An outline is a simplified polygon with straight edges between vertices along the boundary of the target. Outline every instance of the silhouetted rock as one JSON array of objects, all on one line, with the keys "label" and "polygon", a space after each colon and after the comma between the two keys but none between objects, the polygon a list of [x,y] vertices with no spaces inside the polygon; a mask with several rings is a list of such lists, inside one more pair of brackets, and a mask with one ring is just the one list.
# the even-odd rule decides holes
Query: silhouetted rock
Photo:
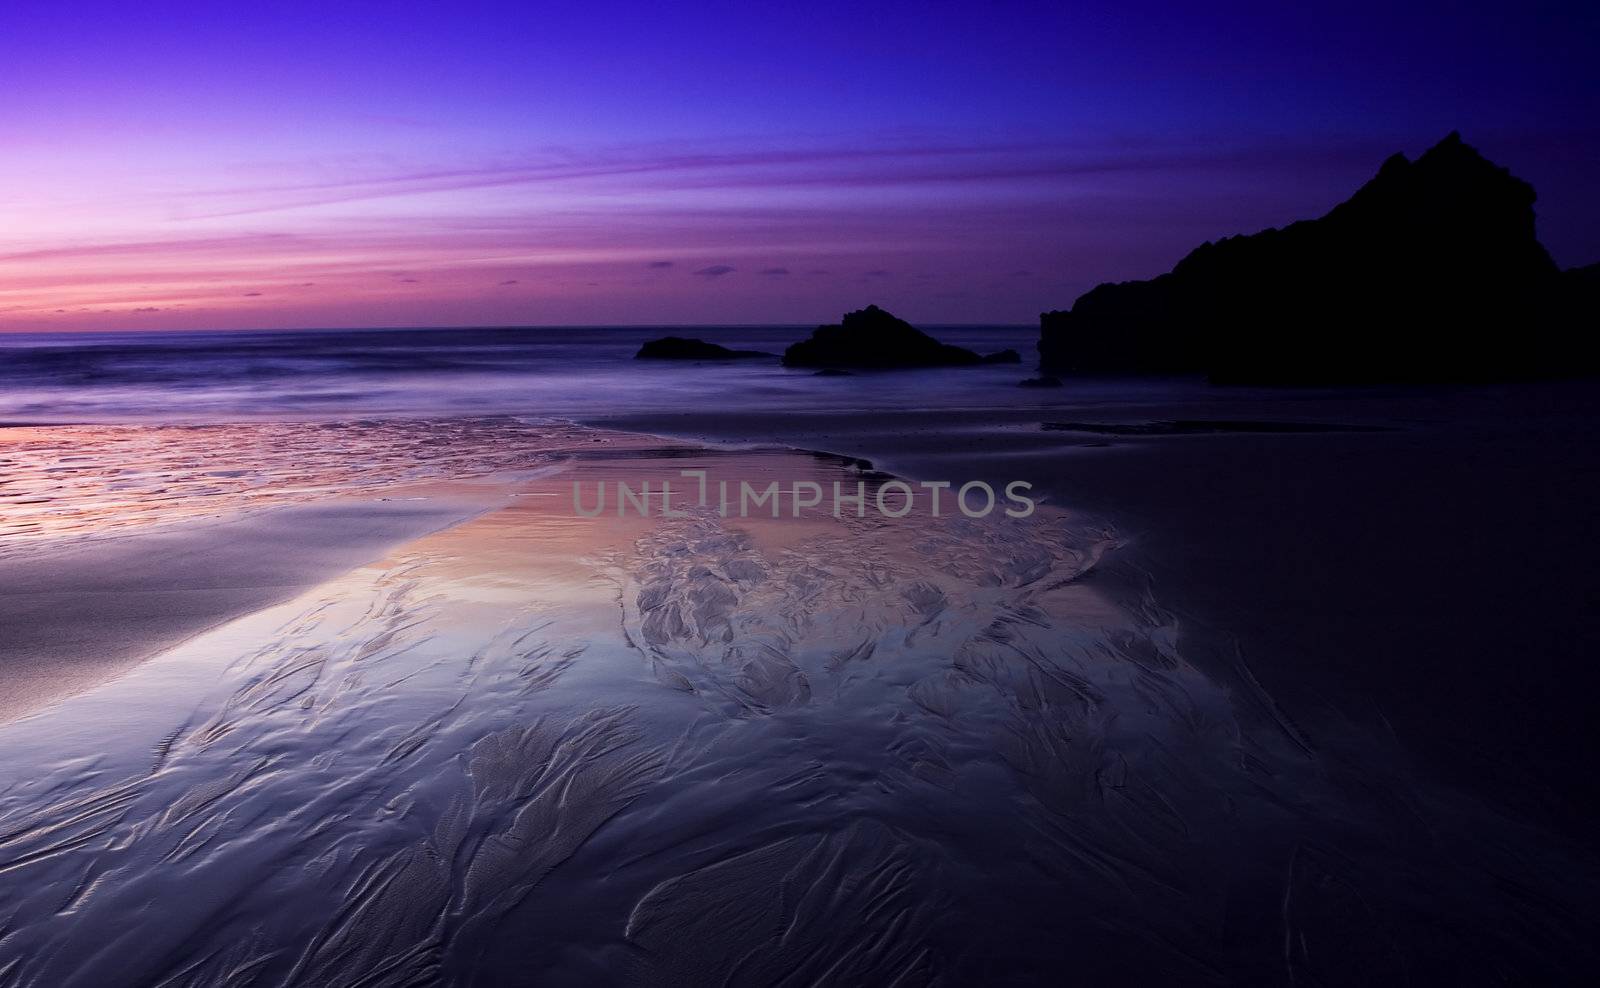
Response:
[{"label": "silhouetted rock", "polygon": [[646,342],[636,354],[635,359],[686,360],[694,361],[750,359],[776,356],[767,352],[748,350],[736,350],[698,339],[669,336]]},{"label": "silhouetted rock", "polygon": [[809,339],[794,344],[786,350],[783,359],[784,366],[880,369],[977,365],[984,359],[973,351],[942,343],[874,305],[846,314],[839,325],[819,326]]},{"label": "silhouetted rock", "polygon": [[1351,198],[1318,219],[1201,245],[1165,274],[1151,280],[1101,285],[1079,298],[1070,311],[1043,314],[1039,347],[1042,369],[1094,373],[1208,374],[1214,382],[1313,383],[1484,379],[1572,372],[1578,310],[1597,298],[1588,268],[1561,274],[1535,236],[1533,188],[1487,160],[1453,133],[1413,162],[1397,153]]},{"label": "silhouetted rock", "polygon": [[1586,266],[1567,269],[1561,273],[1561,303],[1560,314],[1574,334],[1600,325],[1600,262]]},{"label": "silhouetted rock", "polygon": [[1020,364],[1022,359],[1018,351],[1009,348],[984,355],[980,359],[983,364]]},{"label": "silhouetted rock", "polygon": [[1018,386],[1026,388],[1056,388],[1062,386],[1062,382],[1058,377],[1047,375],[1040,376],[1021,380]]},{"label": "silhouetted rock", "polygon": [[1569,287],[1586,292],[1592,297],[1600,292],[1600,262],[1585,266],[1566,269],[1562,274],[1563,280],[1568,283]]}]

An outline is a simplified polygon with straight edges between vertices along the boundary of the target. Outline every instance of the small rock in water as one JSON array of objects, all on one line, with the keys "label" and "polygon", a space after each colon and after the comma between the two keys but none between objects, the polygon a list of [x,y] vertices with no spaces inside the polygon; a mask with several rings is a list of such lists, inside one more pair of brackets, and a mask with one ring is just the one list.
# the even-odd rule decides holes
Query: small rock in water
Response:
[{"label": "small rock in water", "polygon": [[695,338],[669,336],[646,342],[635,355],[635,359],[690,360],[729,360],[761,358],[775,356],[767,352],[748,350],[736,350]]},{"label": "small rock in water", "polygon": [[793,344],[785,352],[782,363],[789,367],[889,369],[924,367],[970,366],[982,363],[985,359],[969,349],[942,343],[875,305],[870,305],[865,309],[847,313],[839,324],[818,327],[809,339]]}]

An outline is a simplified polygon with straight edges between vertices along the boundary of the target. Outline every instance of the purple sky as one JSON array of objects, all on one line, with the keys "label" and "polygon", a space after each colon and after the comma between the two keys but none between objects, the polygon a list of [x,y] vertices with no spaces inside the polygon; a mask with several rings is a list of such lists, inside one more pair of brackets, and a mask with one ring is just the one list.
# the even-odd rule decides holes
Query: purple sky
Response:
[{"label": "purple sky", "polygon": [[1393,150],[1417,153],[1452,129],[1539,188],[1540,235],[1564,266],[1600,260],[1600,63],[1600,4],[1392,10],[1387,5],[1005,4],[349,4],[81,4],[0,5],[0,330],[825,321],[872,301],[921,322],[1029,322],[1099,282],[1159,274],[1199,241],[1318,214],[1348,194]]}]

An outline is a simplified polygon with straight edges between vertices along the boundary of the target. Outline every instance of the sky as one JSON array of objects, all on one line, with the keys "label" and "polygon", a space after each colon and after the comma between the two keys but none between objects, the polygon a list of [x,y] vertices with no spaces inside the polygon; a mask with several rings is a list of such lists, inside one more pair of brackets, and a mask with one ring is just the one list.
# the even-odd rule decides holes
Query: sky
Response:
[{"label": "sky", "polygon": [[871,302],[926,323],[1029,323],[1100,282],[1157,275],[1202,241],[1317,215],[1347,196],[1395,150],[1414,156],[1452,130],[1538,188],[1539,234],[1561,265],[1600,262],[1600,4],[1447,5],[1108,3],[491,3],[85,3],[20,0],[0,5],[0,331],[499,325],[818,324]]}]

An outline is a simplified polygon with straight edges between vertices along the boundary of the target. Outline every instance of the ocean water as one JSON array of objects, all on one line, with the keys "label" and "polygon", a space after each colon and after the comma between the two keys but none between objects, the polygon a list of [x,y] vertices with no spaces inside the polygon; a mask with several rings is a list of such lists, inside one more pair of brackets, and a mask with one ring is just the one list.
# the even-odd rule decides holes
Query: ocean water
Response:
[{"label": "ocean water", "polygon": [[1024,363],[906,374],[875,374],[872,387],[864,390],[849,378],[818,378],[810,371],[784,369],[776,358],[705,365],[632,360],[641,342],[665,335],[698,337],[733,347],[780,353],[788,344],[807,337],[809,327],[735,327],[452,329],[40,335],[0,333],[0,422],[186,421],[473,414],[508,414],[582,417],[586,414],[775,407],[905,407],[936,395],[944,408],[1010,399],[1036,362],[1034,327],[933,327],[939,339],[985,352],[1012,347],[1023,355]]}]

